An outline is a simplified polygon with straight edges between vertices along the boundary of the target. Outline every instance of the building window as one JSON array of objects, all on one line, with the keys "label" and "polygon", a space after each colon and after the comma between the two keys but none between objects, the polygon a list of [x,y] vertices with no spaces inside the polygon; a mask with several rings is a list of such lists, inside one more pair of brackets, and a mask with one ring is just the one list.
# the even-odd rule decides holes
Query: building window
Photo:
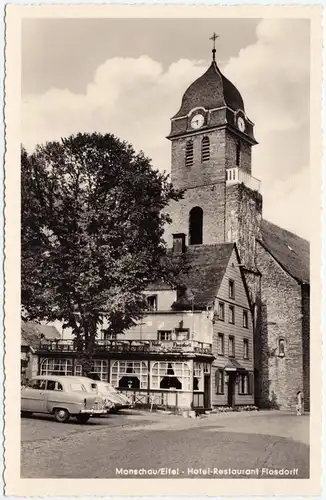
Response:
[{"label": "building window", "polygon": [[220,321],[224,321],[225,319],[225,308],[224,303],[220,302],[219,301],[218,310],[218,318]]},{"label": "building window", "polygon": [[167,341],[172,340],[172,331],[168,330],[170,331],[159,330],[158,333],[158,340],[161,341]]},{"label": "building window", "polygon": [[146,389],[148,386],[148,367],[146,362],[142,361],[114,361],[111,365],[111,382],[113,386],[126,389],[130,388],[137,389]]},{"label": "building window", "polygon": [[184,341],[189,340],[190,333],[189,329],[181,328],[177,328],[175,329],[176,339],[178,341]]},{"label": "building window", "polygon": [[231,306],[230,304],[229,309],[229,322],[230,324],[234,324],[235,322],[235,310],[234,306]]},{"label": "building window", "polygon": [[76,364],[75,366],[74,373],[75,376],[82,376],[82,366],[80,364]]},{"label": "building window", "polygon": [[236,166],[240,166],[241,152],[241,146],[240,141],[237,142],[236,151]]},{"label": "building window", "polygon": [[235,357],[235,341],[234,336],[229,336],[228,353],[229,357]]},{"label": "building window", "polygon": [[178,233],[180,234],[173,234],[173,248],[172,246],[173,253],[178,254],[184,253],[185,251],[185,236],[187,236],[183,233]]},{"label": "building window", "polygon": [[248,328],[248,311],[245,311],[244,309],[243,314],[243,326],[244,328]]},{"label": "building window", "polygon": [[218,339],[217,351],[218,355],[224,355],[224,334],[220,333],[218,333]]},{"label": "building window", "polygon": [[249,359],[249,340],[247,339],[243,339],[243,358],[245,359]]},{"label": "building window", "polygon": [[245,395],[252,394],[253,392],[253,373],[244,373],[239,375],[239,391],[238,391],[240,395]]},{"label": "building window", "polygon": [[210,141],[208,137],[206,136],[202,139],[201,150],[201,160],[202,162],[206,162],[209,161],[210,157]]},{"label": "building window", "polygon": [[147,306],[147,310],[150,311],[157,311],[157,295],[148,295],[146,298]]},{"label": "building window", "polygon": [[202,244],[203,240],[203,210],[199,207],[195,207],[190,210],[189,216],[189,244],[191,245]]},{"label": "building window", "polygon": [[216,394],[224,394],[224,371],[220,369],[216,370]]},{"label": "building window", "polygon": [[278,354],[280,357],[284,357],[285,355],[285,340],[282,338],[281,337],[278,341]]},{"label": "building window", "polygon": [[193,146],[193,141],[189,140],[186,144],[185,163],[187,167],[192,166],[193,164],[194,157]]},{"label": "building window", "polygon": [[195,361],[194,366],[193,389],[195,391],[201,391],[201,393],[204,389],[204,375],[203,364],[201,363],[196,363]]},{"label": "building window", "polygon": [[191,383],[191,371],[188,363],[184,362],[170,362],[161,361],[152,363],[151,374],[151,389],[172,389],[179,390],[190,391]]},{"label": "building window", "polygon": [[93,378],[96,380],[108,381],[108,361],[106,360],[93,360],[91,366],[91,370],[89,374],[91,378]]},{"label": "building window", "polygon": [[234,282],[233,280],[229,280],[229,298],[234,299],[235,297],[235,289]]},{"label": "building window", "polygon": [[72,359],[65,359],[49,358],[42,361],[41,366],[40,375],[57,375],[62,376],[73,375],[73,366]]},{"label": "building window", "polygon": [[210,365],[208,363],[204,363],[203,366],[204,372],[205,374],[209,374],[210,372]]},{"label": "building window", "polygon": [[[91,364],[91,369],[89,373],[89,377],[94,379],[95,380],[109,381],[108,380],[108,361],[106,360],[93,360]],[[74,373],[75,371],[75,376],[81,376],[82,374],[82,365],[80,364],[76,364],[75,366]]]}]

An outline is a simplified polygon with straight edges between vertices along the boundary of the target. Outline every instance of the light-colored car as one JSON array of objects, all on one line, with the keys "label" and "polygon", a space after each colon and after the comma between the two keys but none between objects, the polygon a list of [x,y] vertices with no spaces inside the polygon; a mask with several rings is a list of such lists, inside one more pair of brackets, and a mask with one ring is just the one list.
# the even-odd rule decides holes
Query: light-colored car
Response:
[{"label": "light-colored car", "polygon": [[75,417],[78,423],[86,423],[91,416],[106,414],[107,410],[105,407],[103,399],[97,394],[90,394],[86,389],[79,377],[53,376],[48,375],[46,376],[36,376],[27,385],[21,389],[21,412],[22,416],[29,416],[33,413],[42,413],[53,414],[55,418],[58,422],[67,422],[71,416]]},{"label": "light-colored car", "polygon": [[106,382],[102,382],[102,384],[105,384],[106,388],[110,394],[114,395],[118,400],[120,405],[119,409],[125,409],[130,408],[133,406],[131,400],[124,394],[112,386],[112,384]]},{"label": "light-colored car", "polygon": [[78,377],[89,392],[94,392],[102,397],[107,403],[108,407],[110,406],[109,411],[113,413],[117,412],[122,409],[131,408],[132,406],[131,402],[128,397],[118,391],[109,383],[104,381],[96,380],[86,377]]},{"label": "light-colored car", "polygon": [[110,412],[113,411],[112,410],[119,401],[115,398],[110,395],[112,394],[107,394],[106,391],[100,391],[99,386],[100,382],[87,377],[80,376],[76,378],[78,378],[85,388],[87,392],[98,395],[103,399],[105,407],[109,413]]}]

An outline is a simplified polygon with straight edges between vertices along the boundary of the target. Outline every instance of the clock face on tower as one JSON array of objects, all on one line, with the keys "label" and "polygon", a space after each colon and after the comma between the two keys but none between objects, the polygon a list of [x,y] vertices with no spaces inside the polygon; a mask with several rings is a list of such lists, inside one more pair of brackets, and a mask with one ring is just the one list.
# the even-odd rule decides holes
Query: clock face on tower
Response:
[{"label": "clock face on tower", "polygon": [[237,121],[237,125],[240,131],[243,132],[244,132],[245,128],[245,122],[243,118],[242,117],[238,117]]},{"label": "clock face on tower", "polygon": [[201,114],[195,114],[191,119],[191,123],[190,121],[191,128],[196,129],[200,128],[204,123],[204,116]]}]

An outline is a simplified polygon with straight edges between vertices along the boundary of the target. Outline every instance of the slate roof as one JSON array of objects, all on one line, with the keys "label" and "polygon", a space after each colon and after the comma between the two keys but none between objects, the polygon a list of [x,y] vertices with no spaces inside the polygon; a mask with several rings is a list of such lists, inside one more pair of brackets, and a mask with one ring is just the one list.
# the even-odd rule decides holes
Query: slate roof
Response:
[{"label": "slate roof", "polygon": [[281,266],[285,270],[294,278],[301,283],[310,283],[310,255],[309,242],[306,240],[266,220],[262,220],[261,229],[262,239],[258,240],[263,246],[275,259]]},{"label": "slate roof", "polygon": [[223,75],[214,61],[205,73],[189,86],[183,96],[181,106],[178,112],[173,118],[187,115],[192,109],[198,106],[208,109],[227,106],[236,111],[240,109],[244,111],[244,104],[240,93],[234,85]]},{"label": "slate roof", "polygon": [[37,348],[39,345],[42,334],[46,340],[51,340],[60,339],[61,336],[57,329],[53,326],[47,325],[43,325],[33,322],[27,322],[21,321],[21,346]]},{"label": "slate roof", "polygon": [[199,245],[189,246],[184,254],[174,257],[180,260],[180,272],[179,281],[187,288],[187,292],[175,303],[175,307],[179,304],[183,306],[192,304],[192,297],[193,299],[194,308],[200,309],[205,308],[213,303],[226,270],[231,255],[234,248],[232,242],[227,244],[205,245]]}]

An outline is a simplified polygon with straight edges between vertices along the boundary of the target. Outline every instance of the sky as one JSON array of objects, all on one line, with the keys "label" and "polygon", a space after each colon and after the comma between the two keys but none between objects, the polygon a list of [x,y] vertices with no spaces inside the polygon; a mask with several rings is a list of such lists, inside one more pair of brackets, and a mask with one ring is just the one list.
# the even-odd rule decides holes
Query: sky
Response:
[{"label": "sky", "polygon": [[243,97],[247,115],[255,124],[255,135],[259,144],[253,148],[253,160],[252,175],[262,181],[263,217],[309,240],[311,222],[307,207],[309,198],[310,42],[310,26],[308,20],[274,19],[242,19],[230,18],[208,19],[60,19],[24,19],[22,25],[22,143],[30,152],[38,144],[80,132],[112,133],[129,142],[138,150],[143,150],[156,168],[170,172],[170,143],[166,138],[170,129],[170,119],[179,109],[183,93],[194,80],[205,72],[211,61],[212,43],[209,39],[214,31],[220,36],[217,42],[217,62],[224,75],[235,84]]}]

